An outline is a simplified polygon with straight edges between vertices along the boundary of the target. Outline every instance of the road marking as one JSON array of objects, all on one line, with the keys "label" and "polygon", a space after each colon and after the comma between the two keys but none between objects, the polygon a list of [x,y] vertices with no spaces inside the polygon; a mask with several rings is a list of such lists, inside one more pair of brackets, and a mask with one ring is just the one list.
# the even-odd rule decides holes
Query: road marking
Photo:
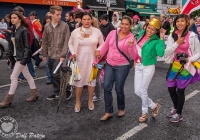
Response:
[{"label": "road marking", "polygon": [[[42,77],[39,77],[34,79],[34,80],[38,80],[43,79],[48,77],[46,76]],[[2,88],[10,86],[12,84],[6,84],[8,85],[4,85],[0,86],[0,88]],[[24,82],[22,83],[26,83],[28,82]],[[19,83],[20,83],[20,82],[19,81]]]},{"label": "road marking", "polygon": [[133,128],[124,134],[120,137],[119,137],[115,140],[126,140],[134,135],[143,129],[148,126],[148,125],[144,123],[140,123],[139,125]]},{"label": "road marking", "polygon": [[196,94],[200,92],[199,90],[196,90],[186,96],[185,99],[185,101],[189,100],[191,98],[196,95]]},{"label": "road marking", "polygon": [[[140,123],[140,124],[130,130],[121,136],[114,140],[126,140],[134,135],[145,128],[145,127],[149,126],[148,125],[144,123]],[[193,97],[198,93],[200,92],[199,90],[196,90],[192,92],[185,97],[185,101],[186,101]]]},{"label": "road marking", "polygon": [[1,60],[0,62],[4,62],[8,60]]}]

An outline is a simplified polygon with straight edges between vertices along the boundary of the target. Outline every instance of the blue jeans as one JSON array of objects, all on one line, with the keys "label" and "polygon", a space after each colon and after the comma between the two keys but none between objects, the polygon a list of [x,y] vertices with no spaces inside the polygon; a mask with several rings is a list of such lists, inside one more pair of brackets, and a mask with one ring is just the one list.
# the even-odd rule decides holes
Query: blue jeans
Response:
[{"label": "blue jeans", "polygon": [[[30,58],[27,63],[28,69],[32,77],[36,77],[36,75],[35,71],[33,67],[33,64],[31,58]],[[25,78],[21,72],[18,78],[21,79],[25,79]]]},{"label": "blue jeans", "polygon": [[46,70],[47,80],[48,82],[52,82],[50,70],[48,65],[49,61],[49,57],[47,55],[46,66]]},{"label": "blue jeans", "polygon": [[130,70],[130,65],[114,66],[112,66],[107,63],[105,68],[104,83],[104,94],[105,108],[105,112],[108,113],[112,113],[113,111],[113,103],[112,90],[114,82],[115,82],[115,89],[117,96],[117,100],[118,110],[124,110],[125,108],[125,102],[124,87],[126,79]]}]

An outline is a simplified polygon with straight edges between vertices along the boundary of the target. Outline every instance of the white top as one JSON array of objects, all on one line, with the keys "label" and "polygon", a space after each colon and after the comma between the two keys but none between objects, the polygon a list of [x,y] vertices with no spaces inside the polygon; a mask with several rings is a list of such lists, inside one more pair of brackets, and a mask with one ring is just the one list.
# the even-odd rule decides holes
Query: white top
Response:
[{"label": "white top", "polygon": [[1,30],[2,29],[7,29],[7,25],[4,21],[4,23],[0,22],[0,32],[2,33],[6,33]]}]

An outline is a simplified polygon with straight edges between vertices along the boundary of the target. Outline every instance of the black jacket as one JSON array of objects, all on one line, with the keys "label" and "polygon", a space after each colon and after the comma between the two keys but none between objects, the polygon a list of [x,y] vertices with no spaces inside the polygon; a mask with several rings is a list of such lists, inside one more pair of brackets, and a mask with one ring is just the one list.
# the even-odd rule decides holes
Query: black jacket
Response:
[{"label": "black jacket", "polygon": [[164,22],[161,28],[165,29],[166,31],[165,35],[170,35],[170,31],[171,27],[170,29],[170,23],[167,21],[162,21]]},{"label": "black jacket", "polygon": [[116,29],[114,27],[112,24],[113,23],[108,22],[105,26],[101,24],[99,27],[104,37],[104,40],[106,40],[106,38],[111,31]]},{"label": "black jacket", "polygon": [[[15,43],[16,51],[16,55],[15,59],[18,61],[21,61],[20,64],[25,65],[27,64],[27,62],[31,57],[31,49],[29,45],[29,42],[30,36],[29,32],[27,28],[23,26],[19,26],[16,30],[16,33],[12,32],[12,37],[15,37]],[[8,54],[8,58],[9,57],[13,56],[14,52],[14,48],[13,43],[10,43],[10,53]]]}]

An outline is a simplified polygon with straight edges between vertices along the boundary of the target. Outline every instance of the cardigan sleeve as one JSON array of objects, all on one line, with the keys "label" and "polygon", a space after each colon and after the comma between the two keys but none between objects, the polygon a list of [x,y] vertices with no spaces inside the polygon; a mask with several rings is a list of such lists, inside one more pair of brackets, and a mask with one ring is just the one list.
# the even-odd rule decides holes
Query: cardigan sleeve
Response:
[{"label": "cardigan sleeve", "polygon": [[68,45],[70,51],[72,55],[75,54],[75,49],[73,45],[73,43],[75,40],[75,32],[72,32],[72,33],[69,40]]}]

